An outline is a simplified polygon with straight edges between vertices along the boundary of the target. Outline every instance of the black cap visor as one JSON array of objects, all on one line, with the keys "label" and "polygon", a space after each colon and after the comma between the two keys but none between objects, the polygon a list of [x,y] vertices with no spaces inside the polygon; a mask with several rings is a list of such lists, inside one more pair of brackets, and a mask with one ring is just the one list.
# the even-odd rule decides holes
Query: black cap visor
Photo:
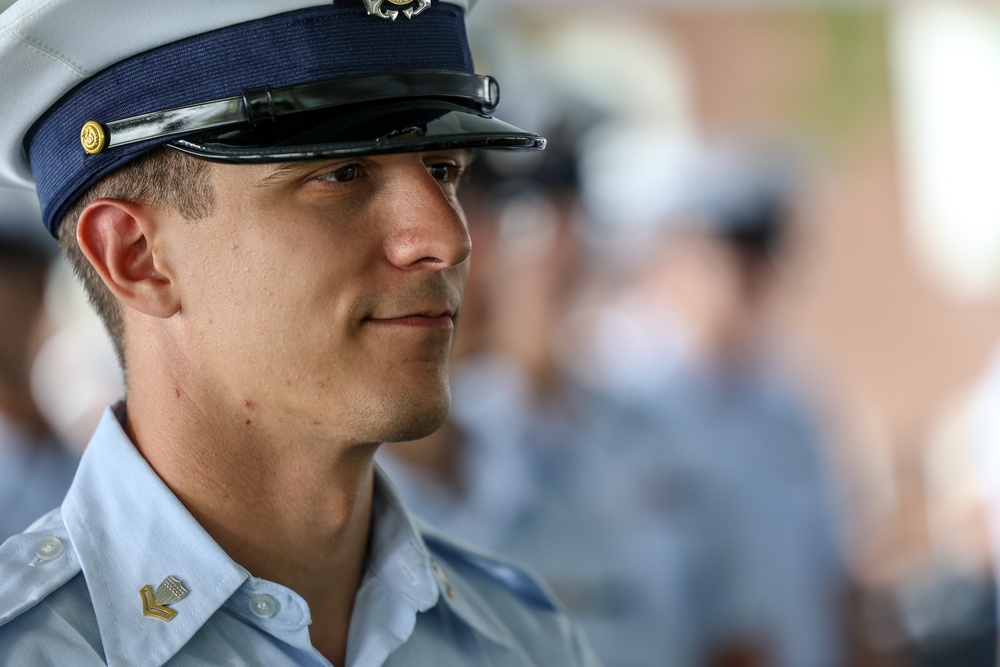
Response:
[{"label": "black cap visor", "polygon": [[169,144],[178,150],[209,160],[233,163],[258,163],[326,159],[340,157],[469,148],[539,150],[545,147],[546,140],[483,113],[450,101],[437,99],[411,99],[377,104],[364,104],[298,113],[254,125],[248,123],[205,131],[173,141]]}]

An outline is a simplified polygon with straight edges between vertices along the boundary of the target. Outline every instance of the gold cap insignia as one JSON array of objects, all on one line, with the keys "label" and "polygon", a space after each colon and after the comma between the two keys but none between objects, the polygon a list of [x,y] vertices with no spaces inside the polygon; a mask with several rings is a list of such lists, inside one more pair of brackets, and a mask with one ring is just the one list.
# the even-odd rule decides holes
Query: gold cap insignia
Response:
[{"label": "gold cap insignia", "polygon": [[387,0],[391,4],[400,7],[411,5],[405,9],[399,10],[387,10],[382,7],[385,0],[364,0],[364,4],[369,15],[392,21],[395,21],[401,12],[408,20],[422,13],[431,6],[431,0]]},{"label": "gold cap insignia", "polygon": [[175,576],[168,576],[157,588],[155,593],[150,585],[144,586],[140,591],[143,604],[142,612],[144,616],[156,618],[166,621],[172,620],[179,613],[167,606],[183,599],[189,592]]},{"label": "gold cap insignia", "polygon": [[83,126],[81,130],[80,137],[81,143],[85,151],[89,154],[98,154],[107,146],[107,134],[104,127],[99,123],[95,121],[88,121]]}]

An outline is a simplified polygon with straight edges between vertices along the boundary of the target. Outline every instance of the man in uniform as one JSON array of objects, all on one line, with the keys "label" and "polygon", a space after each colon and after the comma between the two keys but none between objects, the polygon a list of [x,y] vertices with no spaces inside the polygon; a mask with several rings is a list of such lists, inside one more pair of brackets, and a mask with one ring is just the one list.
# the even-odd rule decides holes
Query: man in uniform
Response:
[{"label": "man in uniform", "polygon": [[471,246],[455,190],[475,148],[543,148],[544,140],[492,118],[499,94],[495,80],[473,74],[464,26],[466,0],[259,0],[134,3],[121,0],[18,1],[0,19],[1,119],[0,180],[37,187],[46,224],[76,267],[120,352],[128,399],[105,412],[63,505],[0,548],[0,665],[591,665],[596,662],[582,637],[538,579],[511,564],[465,548],[411,519],[372,460],[379,443],[418,438],[438,428],[449,410],[448,362]]}]

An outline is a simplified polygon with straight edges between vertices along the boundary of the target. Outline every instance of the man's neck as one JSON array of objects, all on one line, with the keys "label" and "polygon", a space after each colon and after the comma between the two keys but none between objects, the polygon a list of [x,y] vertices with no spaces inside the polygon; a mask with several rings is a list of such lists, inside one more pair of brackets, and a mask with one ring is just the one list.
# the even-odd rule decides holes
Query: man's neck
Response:
[{"label": "man's neck", "polygon": [[138,449],[172,491],[227,554],[254,576],[281,584],[300,594],[309,605],[313,623],[310,630],[314,646],[335,664],[344,664],[352,608],[363,574],[371,520],[375,447],[341,447],[334,443],[297,438],[287,431],[266,431],[261,424],[249,429],[231,427],[231,420],[209,418],[212,412],[184,406],[185,396],[171,409],[158,397],[130,386],[126,430]]}]

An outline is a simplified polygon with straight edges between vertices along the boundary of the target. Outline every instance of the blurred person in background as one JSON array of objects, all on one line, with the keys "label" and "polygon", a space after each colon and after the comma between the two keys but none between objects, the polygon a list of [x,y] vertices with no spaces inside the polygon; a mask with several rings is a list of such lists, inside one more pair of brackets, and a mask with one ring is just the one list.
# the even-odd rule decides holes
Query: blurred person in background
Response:
[{"label": "blurred person in background", "polygon": [[899,504],[912,507],[910,516],[888,523],[868,547],[867,612],[877,623],[869,625],[874,646],[892,651],[901,657],[900,664],[917,667],[993,667],[997,666],[998,602],[996,574],[1000,559],[1000,422],[997,417],[1000,400],[1000,350],[996,350],[974,382],[932,413],[928,433],[900,458]]},{"label": "blurred person in background", "polygon": [[[602,497],[601,509],[615,525],[619,556],[637,576],[643,602],[684,640],[678,652],[693,664],[832,667],[846,662],[843,600],[850,584],[843,558],[835,483],[827,463],[827,435],[813,390],[790,370],[779,334],[771,325],[771,307],[779,287],[790,234],[790,199],[782,174],[746,151],[662,144],[644,135],[632,151],[627,137],[594,148],[587,183],[624,183],[630,178],[611,157],[628,153],[636,184],[661,179],[647,211],[647,224],[619,257],[619,289],[580,308],[564,328],[564,357],[569,373],[616,406],[586,428],[591,477],[584,485]],[[595,211],[616,209],[598,202]]]},{"label": "blurred person in background", "polygon": [[970,390],[944,411],[926,449],[921,471],[927,488],[927,549],[922,558],[910,558],[913,563],[894,591],[904,637],[910,643],[921,667],[935,667],[952,664],[993,666],[997,664],[997,612],[1000,563],[1000,397],[1000,347],[996,347]]},{"label": "blurred person in background", "polygon": [[58,505],[62,500],[75,472],[78,457],[55,437],[32,396],[31,387],[31,369],[46,331],[45,292],[54,249],[42,231],[40,210],[33,194],[0,189],[0,542],[24,529],[35,519]]}]

